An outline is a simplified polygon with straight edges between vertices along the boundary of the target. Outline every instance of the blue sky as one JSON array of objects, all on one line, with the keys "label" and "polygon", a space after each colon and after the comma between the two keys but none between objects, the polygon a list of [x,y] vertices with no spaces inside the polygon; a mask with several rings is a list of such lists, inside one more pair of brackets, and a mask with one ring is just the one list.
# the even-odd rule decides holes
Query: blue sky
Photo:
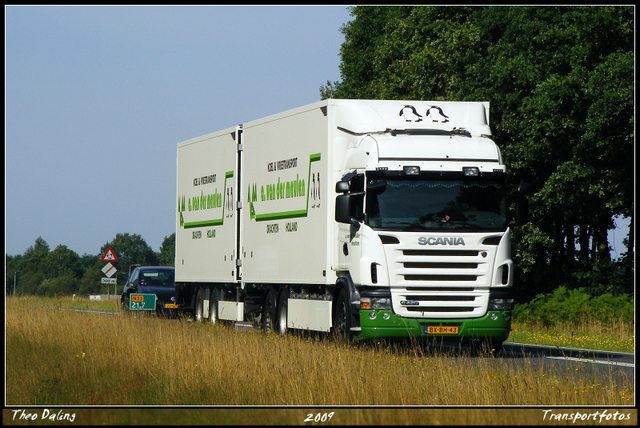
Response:
[{"label": "blue sky", "polygon": [[[176,148],[178,142],[320,100],[319,86],[339,79],[339,50],[344,38],[339,29],[352,18],[346,6],[110,6],[100,7],[54,6],[5,6],[5,254],[23,254],[40,235],[52,249],[63,244],[80,254],[99,254],[101,246],[113,239],[117,233],[139,234],[157,252],[164,238],[175,232]],[[613,258],[625,251],[621,244],[628,232],[628,220],[618,221],[618,228],[609,235],[614,245]]]},{"label": "blue sky", "polygon": [[339,50],[344,38],[339,28],[351,19],[347,6],[297,6],[83,7],[9,6],[5,8],[5,79],[6,254],[22,254],[40,235],[52,249],[63,244],[80,254],[99,254],[100,247],[120,233],[139,234],[157,252],[164,238],[175,232],[176,164],[176,143],[188,139],[320,100],[319,88],[329,80],[339,80]]}]

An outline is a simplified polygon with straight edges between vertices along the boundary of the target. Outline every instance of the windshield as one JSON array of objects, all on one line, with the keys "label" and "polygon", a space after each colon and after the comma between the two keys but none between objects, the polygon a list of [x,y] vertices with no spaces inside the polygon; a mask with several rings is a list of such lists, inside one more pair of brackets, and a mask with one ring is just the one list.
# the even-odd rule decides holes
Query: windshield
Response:
[{"label": "windshield", "polygon": [[155,271],[151,270],[145,270],[140,272],[140,276],[139,281],[141,286],[150,286],[173,287],[174,285],[174,270],[159,270]]},{"label": "windshield", "polygon": [[367,224],[375,229],[394,230],[419,230],[434,231],[449,230],[472,231],[504,231],[506,227],[506,212],[504,186],[502,176],[493,175],[490,179],[478,177],[468,178],[457,177],[450,179],[418,177],[414,178],[403,177],[369,176],[367,181],[366,218]]}]

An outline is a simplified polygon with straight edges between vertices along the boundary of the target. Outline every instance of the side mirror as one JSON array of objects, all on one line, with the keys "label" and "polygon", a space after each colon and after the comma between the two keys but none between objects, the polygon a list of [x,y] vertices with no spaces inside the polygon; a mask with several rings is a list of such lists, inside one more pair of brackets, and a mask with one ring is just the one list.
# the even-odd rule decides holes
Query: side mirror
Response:
[{"label": "side mirror", "polygon": [[[339,223],[351,224],[351,210],[351,196],[348,194],[344,194],[336,196],[335,211],[335,221]],[[341,182],[337,183],[340,184]]]},{"label": "side mirror", "polygon": [[531,187],[528,183],[522,182],[521,182],[518,187],[518,192],[519,194],[527,196],[527,195],[531,195]]},{"label": "side mirror", "polygon": [[336,193],[341,193],[345,194],[349,192],[350,188],[350,186],[348,182],[344,181],[338,181],[336,184]]},{"label": "side mirror", "polygon": [[356,176],[355,171],[344,175],[342,179],[336,183],[336,193],[343,193],[336,196],[335,211],[335,221],[340,223],[353,225],[357,230],[360,227],[359,218],[362,217],[363,209],[362,204],[365,193],[356,191],[352,193],[351,188],[350,180]]}]

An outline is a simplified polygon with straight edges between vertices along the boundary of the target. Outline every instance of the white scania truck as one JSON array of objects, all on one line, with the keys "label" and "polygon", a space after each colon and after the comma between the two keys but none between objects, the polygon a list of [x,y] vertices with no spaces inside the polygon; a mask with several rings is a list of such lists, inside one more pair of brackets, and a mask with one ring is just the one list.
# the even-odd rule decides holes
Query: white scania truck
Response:
[{"label": "white scania truck", "polygon": [[490,139],[489,103],[330,99],[179,143],[177,149],[177,211],[175,265],[177,302],[193,312],[196,320],[216,323],[223,319],[241,326],[256,326],[282,334],[291,329],[333,332],[347,338],[417,338],[489,343],[498,350],[510,331],[514,269],[511,254],[509,222],[507,214],[506,169],[497,145]]}]

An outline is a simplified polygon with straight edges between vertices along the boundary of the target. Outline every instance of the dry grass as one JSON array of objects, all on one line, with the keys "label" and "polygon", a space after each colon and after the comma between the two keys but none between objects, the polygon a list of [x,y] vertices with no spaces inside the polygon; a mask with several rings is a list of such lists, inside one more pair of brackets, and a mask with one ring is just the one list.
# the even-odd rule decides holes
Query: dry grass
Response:
[{"label": "dry grass", "polygon": [[450,406],[454,405],[491,406],[625,406],[634,404],[634,378],[616,375],[615,370],[595,371],[584,365],[567,370],[544,371],[535,361],[527,359],[471,358],[463,354],[456,355],[444,354],[419,347],[380,343],[368,344],[348,344],[307,335],[279,337],[252,331],[247,332],[149,316],[102,315],[37,308],[29,298],[8,298],[6,305],[6,400],[7,406],[104,405],[150,405],[391,406]]}]

